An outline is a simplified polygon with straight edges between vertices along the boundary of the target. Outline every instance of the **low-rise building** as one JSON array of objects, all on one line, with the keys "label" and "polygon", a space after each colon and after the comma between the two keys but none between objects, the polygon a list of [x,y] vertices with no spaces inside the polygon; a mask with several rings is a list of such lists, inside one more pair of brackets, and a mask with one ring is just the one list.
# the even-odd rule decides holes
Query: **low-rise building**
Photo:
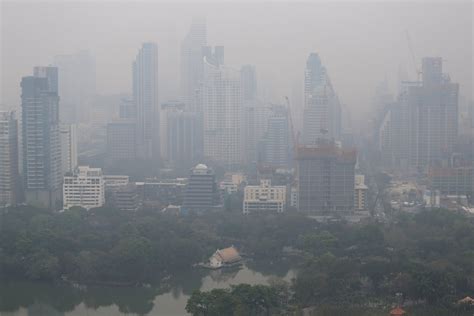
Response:
[{"label": "low-rise building", "polygon": [[107,204],[108,204],[120,210],[131,211],[136,211],[140,208],[142,204],[142,200],[138,191],[136,183],[129,183],[125,185],[115,186],[114,185],[113,189],[107,189]]},{"label": "low-rise building", "polygon": [[92,208],[103,206],[105,203],[105,191],[104,178],[101,168],[91,168],[88,166],[79,166],[73,173],[69,173],[64,176],[63,191],[63,197],[64,209],[68,209],[74,206],[82,207],[88,210]]},{"label": "low-rise building", "polygon": [[256,186],[245,186],[244,192],[243,213],[247,214],[255,212],[266,211],[278,213],[281,213],[285,211],[286,201],[286,186],[272,186],[270,180],[261,180],[260,185]]},{"label": "low-rise building", "polygon": [[209,261],[209,265],[210,267],[215,269],[227,266],[231,266],[237,264],[241,262],[242,258],[237,250],[234,246],[230,247],[216,250],[216,252],[210,257]]},{"label": "low-rise building", "polygon": [[115,187],[119,187],[124,186],[129,184],[129,176],[125,175],[104,175],[104,181],[106,189],[112,189]]},{"label": "low-rise building", "polygon": [[191,170],[188,184],[184,195],[183,208],[186,210],[203,211],[207,211],[214,208],[218,203],[218,192],[214,173],[212,169],[203,164],[199,164]]}]

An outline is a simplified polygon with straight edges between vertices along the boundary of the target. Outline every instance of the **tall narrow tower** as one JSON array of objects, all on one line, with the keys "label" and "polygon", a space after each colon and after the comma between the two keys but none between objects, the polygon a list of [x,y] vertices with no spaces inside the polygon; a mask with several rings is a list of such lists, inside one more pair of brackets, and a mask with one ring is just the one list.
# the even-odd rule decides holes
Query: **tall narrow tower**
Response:
[{"label": "tall narrow tower", "polygon": [[14,112],[4,111],[0,111],[0,207],[7,205],[13,205],[20,201],[20,177],[18,163],[18,124]]},{"label": "tall narrow tower", "polygon": [[305,72],[304,99],[303,137],[304,144],[313,144],[321,139],[339,140],[341,131],[341,110],[338,98],[334,91],[325,67],[322,64],[318,53],[311,53],[307,61]]},{"label": "tall narrow tower", "polygon": [[181,95],[187,111],[196,111],[196,93],[202,80],[203,70],[203,49],[207,44],[207,33],[205,20],[201,19],[194,19],[189,31],[181,44],[181,64],[180,85]]},{"label": "tall narrow tower", "polygon": [[58,72],[57,67],[35,67],[34,76],[23,77],[21,82],[22,96],[23,160],[23,173],[26,202],[33,205],[58,210],[61,206],[61,185],[62,181],[61,164],[61,153],[59,119]]},{"label": "tall narrow tower", "polygon": [[144,43],[139,51],[135,61],[133,63],[133,96],[136,107],[136,117],[137,157],[144,159],[152,159],[157,160],[160,158],[159,129],[159,113],[158,90],[158,49],[156,43]]}]

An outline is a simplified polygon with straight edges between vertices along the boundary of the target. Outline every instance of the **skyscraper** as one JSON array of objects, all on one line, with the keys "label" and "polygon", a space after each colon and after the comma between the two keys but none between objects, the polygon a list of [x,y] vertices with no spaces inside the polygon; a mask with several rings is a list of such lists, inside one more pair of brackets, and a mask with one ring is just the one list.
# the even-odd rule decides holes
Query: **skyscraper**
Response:
[{"label": "skyscraper", "polygon": [[133,97],[136,108],[136,126],[137,148],[137,157],[144,159],[151,159],[158,160],[160,156],[159,131],[159,111],[158,88],[158,49],[156,44],[152,43],[144,43],[139,51],[135,61],[133,63]]},{"label": "skyscraper", "polygon": [[180,85],[181,95],[188,111],[196,111],[196,92],[199,88],[203,73],[203,49],[207,44],[207,34],[205,21],[200,19],[194,19],[188,33],[181,44],[181,66]]},{"label": "skyscraper", "polygon": [[343,212],[353,211],[354,207],[354,195],[356,154],[355,150],[339,148],[334,142],[320,140],[318,144],[299,147],[296,154],[297,166],[298,200],[299,210],[306,212],[317,212],[321,213],[342,211]]},{"label": "skyscraper", "polygon": [[61,124],[60,129],[61,147],[62,175],[68,172],[73,172],[78,165],[77,140],[76,124]]},{"label": "skyscraper", "polygon": [[95,58],[87,51],[83,50],[73,54],[59,55],[54,57],[53,63],[58,69],[60,81],[59,87],[59,94],[61,98],[61,105],[60,118],[62,123],[70,123],[87,122],[91,105],[96,92],[96,71]]},{"label": "skyscraper", "polygon": [[266,133],[262,141],[262,162],[269,165],[277,167],[288,167],[289,161],[289,152],[290,148],[289,137],[289,124],[288,111],[284,106],[278,105],[272,105],[272,113],[268,120]]},{"label": "skyscraper", "polygon": [[334,140],[339,140],[341,131],[341,107],[337,96],[333,88],[328,75],[326,69],[322,64],[318,53],[311,53],[307,60],[305,72],[304,95],[303,142],[309,144],[317,142],[319,138]]},{"label": "skyscraper", "polygon": [[243,65],[240,71],[243,109],[242,120],[243,139],[244,137],[243,160],[247,163],[256,163],[258,159],[258,150],[257,152],[258,143],[261,139],[265,130],[266,122],[267,117],[262,117],[265,111],[263,103],[257,99],[257,82],[255,65]]},{"label": "skyscraper", "polygon": [[257,98],[257,84],[256,71],[255,66],[251,65],[244,65],[241,69],[242,94],[243,102],[251,101],[255,101]]},{"label": "skyscraper", "polygon": [[7,205],[13,205],[20,201],[21,195],[21,183],[18,164],[18,124],[14,112],[10,111],[0,111],[0,207]]},{"label": "skyscraper", "polygon": [[208,159],[228,167],[239,165],[242,161],[242,108],[241,89],[240,72],[222,65],[223,59],[223,48],[216,47],[214,55],[207,52],[204,65],[204,78],[199,92],[200,108],[202,109],[204,138],[204,156]]},{"label": "skyscraper", "polygon": [[422,85],[413,86],[408,89],[405,100],[409,109],[409,118],[412,124],[408,141],[409,145],[409,163],[413,168],[422,169],[428,166],[440,165],[443,160],[449,160],[454,148],[457,139],[458,131],[458,100],[459,84],[451,82],[450,77],[442,72],[442,59],[439,57],[427,57],[422,59],[422,70],[423,76]]},{"label": "skyscraper", "polygon": [[26,202],[30,204],[58,210],[61,206],[61,184],[62,180],[61,167],[61,148],[59,122],[59,116],[58,73],[56,67],[35,67],[35,76],[23,77],[21,82],[23,146],[23,173]]},{"label": "skyscraper", "polygon": [[387,105],[378,131],[379,149],[386,165],[408,171],[426,171],[428,167],[447,165],[455,146],[458,134],[458,97],[459,87],[458,83],[452,83],[448,75],[442,73],[442,58],[423,58],[423,79],[419,82],[402,82],[401,87],[397,101]]},{"label": "skyscraper", "polygon": [[202,157],[202,135],[201,116],[196,112],[186,111],[185,103],[173,101],[169,101],[162,105],[162,112],[164,117],[163,124],[163,154],[173,167],[178,168],[184,168],[188,169],[196,164]]},{"label": "skyscraper", "polygon": [[106,134],[107,139],[106,147],[107,163],[112,165],[119,162],[133,161],[136,157],[136,123],[132,120],[124,119],[109,123],[108,122]]}]

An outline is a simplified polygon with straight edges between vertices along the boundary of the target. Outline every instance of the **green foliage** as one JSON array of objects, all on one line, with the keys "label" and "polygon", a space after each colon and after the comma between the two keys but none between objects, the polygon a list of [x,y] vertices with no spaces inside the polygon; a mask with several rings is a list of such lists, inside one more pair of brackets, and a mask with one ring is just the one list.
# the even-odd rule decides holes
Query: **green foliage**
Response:
[{"label": "green foliage", "polygon": [[214,289],[208,292],[195,291],[191,296],[186,305],[186,311],[194,316],[240,316],[277,315],[282,314],[285,308],[283,304],[284,300],[281,296],[281,284],[277,289],[271,286],[240,284],[227,289]]},{"label": "green foliage", "polygon": [[394,303],[396,293],[403,293],[403,298],[451,308],[453,302],[474,292],[474,218],[443,210],[430,210],[415,214],[398,214],[391,223],[319,223],[299,214],[255,214],[244,216],[238,212],[195,214],[179,217],[165,215],[155,211],[127,212],[104,208],[90,210],[76,209],[61,213],[53,213],[29,207],[5,209],[0,214],[0,276],[17,277],[38,280],[56,280],[63,276],[82,282],[101,282],[122,284],[151,283],[206,259],[218,248],[234,245],[254,260],[247,264],[257,267],[262,262],[272,263],[289,256],[299,256],[298,274],[290,286],[253,287],[243,286],[227,290],[219,290],[193,295],[188,306],[193,315],[257,315],[268,313],[277,315],[282,306],[349,305],[362,305],[371,302]]}]

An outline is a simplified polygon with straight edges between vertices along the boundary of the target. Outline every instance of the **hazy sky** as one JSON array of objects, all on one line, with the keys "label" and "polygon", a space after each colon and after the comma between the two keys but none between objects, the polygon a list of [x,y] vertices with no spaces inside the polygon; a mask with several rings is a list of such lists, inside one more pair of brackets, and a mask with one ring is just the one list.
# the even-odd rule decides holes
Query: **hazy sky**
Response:
[{"label": "hazy sky", "polygon": [[256,64],[261,93],[273,101],[281,100],[284,95],[292,96],[303,89],[302,84],[305,61],[310,51],[318,52],[327,68],[334,86],[341,99],[351,110],[355,118],[364,118],[361,114],[367,109],[377,83],[386,77],[395,93],[399,68],[403,67],[408,75],[415,79],[415,71],[408,47],[405,31],[409,31],[417,63],[424,56],[442,56],[445,60],[445,68],[453,80],[461,83],[461,95],[472,95],[473,7],[472,2],[447,1],[438,3],[422,2],[410,3],[353,1],[343,2],[260,2],[256,3],[180,1],[175,4],[128,1],[47,2],[3,1],[1,5],[1,89],[1,102],[11,108],[19,105],[19,83],[22,76],[31,74],[33,66],[51,64],[54,55],[72,53],[85,48],[96,56],[98,92],[105,94],[131,92],[131,63],[143,41],[156,41],[159,47],[160,100],[177,97],[179,82],[179,46],[194,16],[202,16],[207,18],[209,44],[225,46],[226,62],[231,65]]}]

